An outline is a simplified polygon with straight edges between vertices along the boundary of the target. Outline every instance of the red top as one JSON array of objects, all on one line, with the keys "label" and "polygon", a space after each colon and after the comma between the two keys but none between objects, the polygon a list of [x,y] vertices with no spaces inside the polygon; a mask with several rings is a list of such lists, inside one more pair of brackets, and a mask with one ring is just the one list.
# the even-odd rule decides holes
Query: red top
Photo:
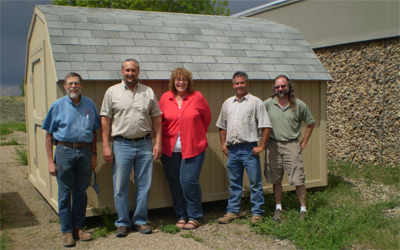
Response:
[{"label": "red top", "polygon": [[172,90],[162,94],[159,103],[159,105],[162,112],[162,152],[171,158],[172,152],[177,139],[178,133],[180,131],[182,158],[190,158],[198,155],[206,149],[208,145],[206,135],[211,119],[211,112],[208,103],[200,92],[194,91],[190,96],[188,91],[182,102],[180,110]]}]

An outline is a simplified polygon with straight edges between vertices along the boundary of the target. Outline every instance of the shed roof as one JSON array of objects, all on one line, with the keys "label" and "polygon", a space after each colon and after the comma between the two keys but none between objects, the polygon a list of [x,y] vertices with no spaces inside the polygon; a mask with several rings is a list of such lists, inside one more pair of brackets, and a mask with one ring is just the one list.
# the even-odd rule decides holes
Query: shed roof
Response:
[{"label": "shed roof", "polygon": [[89,8],[43,5],[37,7],[45,16],[57,77],[61,81],[68,72],[73,71],[80,73],[84,79],[97,80],[111,80],[120,79],[121,62],[128,58],[134,58],[139,61],[141,68],[140,78],[152,80],[169,79],[171,71],[178,67],[184,67],[191,71],[195,80],[222,80],[231,79],[233,72],[239,70],[245,70],[251,79],[273,79],[279,74],[283,73],[296,80],[333,80],[298,30],[284,25],[278,24],[268,20],[255,18],[236,18],[220,16],[139,11],[112,9]]}]

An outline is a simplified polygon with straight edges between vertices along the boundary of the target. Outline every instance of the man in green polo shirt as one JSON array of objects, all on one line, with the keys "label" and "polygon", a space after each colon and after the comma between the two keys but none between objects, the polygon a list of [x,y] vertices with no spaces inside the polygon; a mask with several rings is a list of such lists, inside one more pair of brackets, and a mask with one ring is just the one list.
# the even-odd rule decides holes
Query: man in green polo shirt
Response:
[{"label": "man in green polo shirt", "polygon": [[[301,206],[300,213],[300,218],[304,217],[306,213],[306,198],[305,175],[301,153],[306,146],[315,124],[315,121],[310,111],[305,103],[294,97],[292,84],[287,76],[283,75],[279,75],[275,80],[274,87],[274,95],[263,102],[268,112],[272,125],[271,135],[266,147],[265,171],[264,173],[268,183],[272,183],[276,204],[276,209],[273,218],[276,221],[281,219],[282,209],[282,181],[284,173],[284,169],[287,169],[289,184],[296,186],[296,192]],[[299,142],[302,120],[307,124],[306,131],[302,141]]]}]

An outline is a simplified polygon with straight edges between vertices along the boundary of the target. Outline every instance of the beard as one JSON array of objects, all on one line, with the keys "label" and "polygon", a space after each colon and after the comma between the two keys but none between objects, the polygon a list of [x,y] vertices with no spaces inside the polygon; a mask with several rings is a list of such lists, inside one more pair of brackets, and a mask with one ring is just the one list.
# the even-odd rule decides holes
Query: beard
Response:
[{"label": "beard", "polygon": [[126,77],[125,82],[127,84],[135,84],[136,82],[136,78],[133,78],[133,80],[128,80]]},{"label": "beard", "polygon": [[[71,99],[75,99],[75,98],[79,97],[80,93],[79,89],[72,89],[72,88],[68,90],[68,95]],[[73,90],[77,92],[72,92]]]},{"label": "beard", "polygon": [[285,96],[289,93],[289,89],[285,89],[287,90],[283,90],[275,91],[275,94],[279,96],[281,98]]}]

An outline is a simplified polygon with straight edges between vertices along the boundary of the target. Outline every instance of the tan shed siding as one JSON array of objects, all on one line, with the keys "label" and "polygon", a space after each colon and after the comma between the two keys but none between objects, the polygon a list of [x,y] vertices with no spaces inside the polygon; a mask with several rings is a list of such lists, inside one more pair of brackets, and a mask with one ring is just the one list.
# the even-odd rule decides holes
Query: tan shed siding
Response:
[{"label": "tan shed siding", "polygon": [[35,186],[44,196],[53,207],[56,208],[57,191],[57,187],[55,178],[50,176],[48,172],[47,157],[45,146],[45,134],[47,133],[40,128],[46,115],[52,98],[56,99],[55,95],[50,93],[51,88],[47,84],[51,75],[49,71],[48,55],[52,53],[50,52],[48,38],[43,15],[34,15],[34,22],[31,28],[31,34],[28,39],[27,66],[27,96],[27,116],[28,145],[29,153],[29,163],[30,179]]},{"label": "tan shed siding", "polygon": [[320,126],[320,133],[317,135],[320,137],[321,147],[320,146],[321,154],[320,162],[321,174],[321,184],[319,185],[323,186],[328,185],[328,181],[327,160],[327,86],[328,82],[320,82],[321,89],[320,92],[321,101]]},{"label": "tan shed siding", "polygon": [[[224,166],[225,158],[221,150],[221,145],[219,137],[219,130],[216,126],[216,124],[224,98],[223,93],[223,87],[224,83],[220,82],[215,82],[211,81],[207,84],[209,88],[207,96],[203,91],[203,94],[206,98],[210,107],[211,111],[212,118],[208,132],[208,141],[209,147],[207,150],[210,156],[209,160],[210,164],[210,171],[209,179],[208,183],[206,183],[211,191],[208,195],[206,200],[219,199],[217,198],[213,198],[217,195],[221,195],[224,196],[224,193],[228,192],[227,188],[228,184],[226,170]],[[199,86],[201,83],[198,83]]]},{"label": "tan shed siding", "polygon": [[[235,94],[231,81],[195,81],[195,88],[202,93],[207,100],[211,109],[212,119],[207,136],[209,144],[200,178],[203,196],[203,202],[225,199],[229,198],[229,181],[227,177],[226,164],[227,158],[222,154],[219,136],[219,130],[215,125],[219,115],[221,107],[224,101]],[[307,187],[326,185],[326,181],[321,181],[321,176],[326,175],[326,159],[321,151],[324,139],[319,136],[327,130],[320,123],[320,112],[325,109],[320,107],[324,94],[318,82],[295,82],[296,96],[305,101],[310,108],[316,121],[316,126],[306,149],[303,154],[307,178]],[[97,179],[101,191],[98,196],[91,187],[87,190],[89,199],[87,211],[87,216],[95,215],[93,207],[102,209],[107,207],[115,211],[113,195],[112,174],[111,164],[106,163],[102,156],[102,143],[100,129],[97,133],[97,150],[98,154]],[[169,188],[161,162],[157,161],[154,165],[152,184],[150,191],[149,208],[156,208],[173,206]],[[107,82],[101,81],[84,81],[83,95],[92,98],[100,112],[104,94],[109,87],[120,81]],[[273,81],[250,81],[250,92],[264,100],[271,96]],[[159,101],[162,94],[168,91],[168,81],[144,81],[143,83],[153,88]],[[132,173],[131,178],[130,192],[131,208],[134,198],[133,177]],[[295,189],[287,183],[287,176],[286,173],[283,182],[285,191]],[[59,97],[66,94],[61,82],[57,85]],[[266,183],[264,176],[264,190],[272,192],[272,186]],[[247,174],[244,180],[244,190],[249,191]],[[265,152],[261,154],[262,173],[264,169],[264,162]],[[49,199],[54,203],[53,207],[57,208],[57,196]],[[305,125],[303,125],[302,134],[304,136]],[[53,186],[54,191],[58,189]]]}]

